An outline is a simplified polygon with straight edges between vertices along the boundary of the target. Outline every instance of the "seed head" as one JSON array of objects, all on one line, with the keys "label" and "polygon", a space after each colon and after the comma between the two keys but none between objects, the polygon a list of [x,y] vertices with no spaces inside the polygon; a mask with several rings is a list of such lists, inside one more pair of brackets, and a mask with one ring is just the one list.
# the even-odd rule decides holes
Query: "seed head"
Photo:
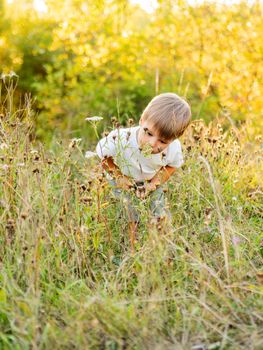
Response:
[{"label": "seed head", "polygon": [[92,203],[92,197],[88,196],[87,197],[83,197],[82,201],[83,199],[83,202],[88,203]]},{"label": "seed head", "polygon": [[130,126],[134,125],[134,120],[131,118],[129,118],[128,121],[128,125]]},{"label": "seed head", "polygon": [[14,221],[13,219],[8,219],[7,222],[7,226],[11,227],[12,226],[13,227],[15,222]]},{"label": "seed head", "polygon": [[87,186],[85,184],[81,184],[80,187],[83,191],[87,190]]}]

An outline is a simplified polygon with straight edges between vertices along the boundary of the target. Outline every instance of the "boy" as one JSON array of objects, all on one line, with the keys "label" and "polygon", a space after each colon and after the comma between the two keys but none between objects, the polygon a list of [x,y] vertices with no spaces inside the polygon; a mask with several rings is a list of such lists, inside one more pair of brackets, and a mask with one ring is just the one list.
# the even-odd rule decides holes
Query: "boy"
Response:
[{"label": "boy", "polygon": [[169,178],[183,163],[183,159],[180,142],[177,138],[181,136],[189,124],[191,117],[191,112],[190,107],[186,101],[173,93],[163,93],[153,98],[142,113],[138,126],[127,128],[118,128],[109,133],[109,135],[100,140],[96,148],[97,155],[102,159],[102,168],[106,170],[109,181],[113,187],[113,191],[115,195],[124,198],[123,203],[127,206],[129,218],[129,231],[132,247],[133,247],[137,226],[139,221],[137,212],[132,206],[132,195],[128,192],[134,189],[136,197],[143,199],[149,195],[151,198],[151,209],[154,216],[158,221],[166,219],[168,214],[164,207],[164,195],[162,186]]}]

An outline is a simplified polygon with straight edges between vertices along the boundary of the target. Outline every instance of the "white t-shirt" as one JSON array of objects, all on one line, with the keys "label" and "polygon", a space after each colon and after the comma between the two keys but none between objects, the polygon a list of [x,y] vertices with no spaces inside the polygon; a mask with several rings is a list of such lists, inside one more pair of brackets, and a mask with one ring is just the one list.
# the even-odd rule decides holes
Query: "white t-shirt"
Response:
[{"label": "white t-shirt", "polygon": [[162,152],[145,156],[140,152],[137,140],[137,131],[141,126],[135,126],[137,127],[126,128],[122,128],[111,131],[107,137],[105,137],[99,141],[96,147],[96,152],[101,159],[105,157],[111,157],[114,159],[114,163],[118,166],[123,174],[132,178],[136,181],[140,181],[149,180],[154,177],[161,167],[168,166],[179,168],[183,163],[183,156],[180,141],[177,139],[170,143],[166,149]]}]

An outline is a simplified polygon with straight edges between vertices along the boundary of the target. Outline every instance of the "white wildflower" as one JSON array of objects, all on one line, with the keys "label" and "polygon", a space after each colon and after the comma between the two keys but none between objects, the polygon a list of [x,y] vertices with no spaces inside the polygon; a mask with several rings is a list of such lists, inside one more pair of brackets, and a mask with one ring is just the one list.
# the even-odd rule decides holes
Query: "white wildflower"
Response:
[{"label": "white wildflower", "polygon": [[0,164],[0,168],[3,170],[7,170],[9,167],[9,165],[5,164],[1,165]]},{"label": "white wildflower", "polygon": [[11,78],[15,76],[15,77],[19,77],[18,76],[14,71],[10,71],[9,76]]},{"label": "white wildflower", "polygon": [[6,143],[2,143],[1,142],[0,147],[1,150],[8,149],[8,145]]},{"label": "white wildflower", "polygon": [[232,237],[232,242],[234,246],[236,246],[240,244],[241,242],[242,244],[242,241],[239,236],[235,235]]},{"label": "white wildflower", "polygon": [[25,163],[17,163],[17,166],[20,167],[24,167],[25,165]]},{"label": "white wildflower", "polygon": [[80,230],[81,233],[84,234],[88,234],[89,232],[89,230],[87,226],[83,225],[81,225]]},{"label": "white wildflower", "polygon": [[94,157],[98,154],[96,153],[91,151],[87,151],[85,154],[85,158],[89,159],[90,158]]},{"label": "white wildflower", "polygon": [[92,117],[88,117],[84,119],[87,121],[96,121],[94,122],[98,121],[103,120],[103,117],[98,116],[94,116]]},{"label": "white wildflower", "polygon": [[233,196],[235,197],[232,197],[233,202],[234,201],[237,201],[237,197]]},{"label": "white wildflower", "polygon": [[74,138],[70,140],[73,142],[74,142],[78,143],[82,141],[82,139],[80,138]]}]

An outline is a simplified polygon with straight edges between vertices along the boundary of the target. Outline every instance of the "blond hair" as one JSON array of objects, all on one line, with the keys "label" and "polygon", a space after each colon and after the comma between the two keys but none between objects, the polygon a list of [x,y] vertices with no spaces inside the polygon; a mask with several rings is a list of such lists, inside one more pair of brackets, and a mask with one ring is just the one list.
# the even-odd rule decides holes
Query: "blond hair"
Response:
[{"label": "blond hair", "polygon": [[182,135],[189,124],[191,119],[191,110],[189,104],[185,100],[174,93],[162,93],[162,94],[155,96],[149,103],[146,107],[141,116],[141,120],[145,121],[149,121],[153,123],[153,127],[158,131],[160,137],[166,140],[176,139]]}]

